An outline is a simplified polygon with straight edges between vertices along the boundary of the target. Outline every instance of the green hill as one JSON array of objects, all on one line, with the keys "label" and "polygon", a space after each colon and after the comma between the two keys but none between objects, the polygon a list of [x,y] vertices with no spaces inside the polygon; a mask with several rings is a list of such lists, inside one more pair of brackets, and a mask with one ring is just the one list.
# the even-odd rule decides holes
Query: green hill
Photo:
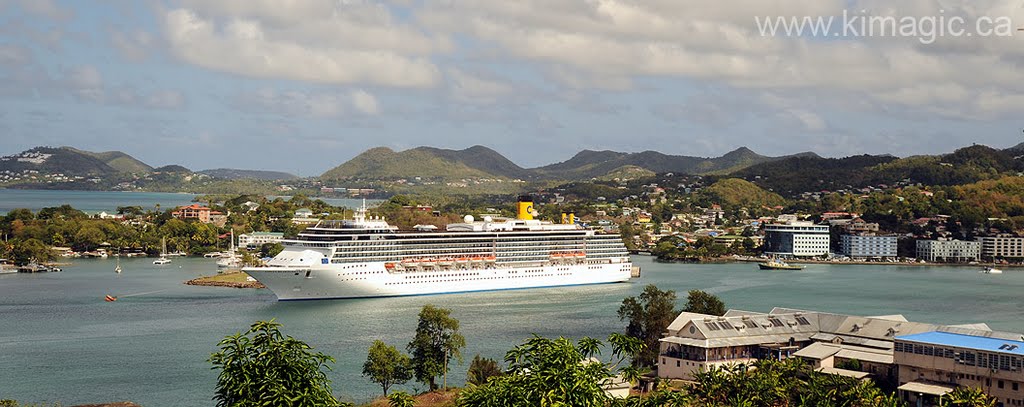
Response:
[{"label": "green hill", "polygon": [[25,171],[35,171],[38,175],[55,174],[62,174],[69,177],[79,176],[88,177],[113,175],[120,172],[100,159],[74,149],[46,147],[37,147],[11,156],[0,157],[0,172],[21,173]]},{"label": "green hill", "polygon": [[385,147],[378,147],[366,151],[352,159],[324,173],[320,178],[326,180],[381,180],[410,179],[416,177],[450,179],[473,178],[508,178],[508,176],[494,174],[476,167],[482,166],[480,160],[468,159],[462,154],[469,150],[455,151],[423,147],[397,152]]},{"label": "green hill", "polygon": [[705,174],[729,172],[760,163],[775,161],[786,157],[769,157],[758,154],[745,147],[741,147],[720,157],[709,158],[688,156],[669,155],[654,151],[647,151],[636,153],[626,153],[610,151],[599,151],[583,150],[567,161],[533,169],[546,179],[577,180],[606,177],[606,175],[622,167],[639,167],[655,173],[668,173]]},{"label": "green hill", "polygon": [[199,173],[211,176],[212,177],[231,180],[238,179],[273,180],[290,180],[299,178],[295,175],[285,172],[258,170],[247,170],[237,169],[220,168],[216,169],[212,169],[199,171]]},{"label": "green hill", "polygon": [[726,178],[718,181],[700,191],[699,198],[705,205],[718,204],[727,209],[771,207],[785,204],[786,200],[780,195],[765,190],[755,184],[745,180],[736,178]]},{"label": "green hill", "polygon": [[74,148],[65,146],[60,148],[71,152],[90,156],[100,160],[115,170],[120,172],[134,174],[142,174],[151,172],[153,168],[129,155],[120,151],[96,152],[85,151]]}]

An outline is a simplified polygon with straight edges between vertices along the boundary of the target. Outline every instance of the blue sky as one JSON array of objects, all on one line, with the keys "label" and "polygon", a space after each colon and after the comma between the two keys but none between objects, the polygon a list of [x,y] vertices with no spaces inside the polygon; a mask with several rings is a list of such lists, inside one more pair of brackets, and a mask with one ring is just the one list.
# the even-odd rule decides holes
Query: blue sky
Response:
[{"label": "blue sky", "polygon": [[152,165],[181,164],[194,169],[225,167],[278,170],[314,176],[372,147],[385,146],[398,150],[424,145],[459,149],[478,144],[493,148],[525,167],[564,161],[581,149],[629,151],[657,150],[669,154],[717,156],[744,145],[767,156],[813,151],[826,156],[890,153],[902,156],[946,152],[975,142],[1004,148],[1024,141],[1024,31],[997,37],[946,36],[928,44],[907,36],[855,37],[760,35],[754,17],[841,15],[843,10],[893,17],[961,16],[969,23],[983,17],[1012,19],[1014,27],[1024,27],[1021,4],[1015,1],[973,1],[777,0],[684,1],[576,0],[399,0],[392,2],[320,0],[233,0],[103,1],[0,0],[0,154],[6,155],[39,145],[68,145],[95,151],[122,150]]}]

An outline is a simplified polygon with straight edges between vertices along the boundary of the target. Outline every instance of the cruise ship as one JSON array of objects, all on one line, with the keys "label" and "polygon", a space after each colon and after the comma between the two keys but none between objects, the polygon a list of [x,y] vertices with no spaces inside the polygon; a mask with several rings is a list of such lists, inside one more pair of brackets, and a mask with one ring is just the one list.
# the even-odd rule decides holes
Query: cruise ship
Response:
[{"label": "cruise ship", "polygon": [[443,231],[400,231],[381,218],[367,216],[365,204],[355,212],[352,220],[323,220],[283,243],[285,249],[262,267],[250,267],[243,270],[274,292],[279,301],[420,295],[625,282],[631,278],[632,264],[619,235],[598,233],[579,227],[571,218],[559,223],[536,220],[530,197],[520,197],[515,218],[494,218],[486,216],[479,220],[467,215],[462,223],[448,224]]}]

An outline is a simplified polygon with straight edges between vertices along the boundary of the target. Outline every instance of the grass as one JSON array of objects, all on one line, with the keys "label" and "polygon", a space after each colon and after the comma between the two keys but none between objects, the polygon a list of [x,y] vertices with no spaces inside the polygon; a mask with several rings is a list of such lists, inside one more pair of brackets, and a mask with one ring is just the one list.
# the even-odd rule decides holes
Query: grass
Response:
[{"label": "grass", "polygon": [[[414,396],[416,407],[447,407],[455,405],[455,401],[461,391],[459,388],[449,388],[446,390],[441,390],[421,394]],[[378,398],[367,404],[361,407],[389,407],[388,399],[379,396]]]},{"label": "grass", "polygon": [[229,271],[224,273],[211,276],[201,277],[196,280],[206,282],[206,281],[215,282],[238,283],[243,283],[248,282],[247,277],[249,276],[245,273],[240,271]]}]

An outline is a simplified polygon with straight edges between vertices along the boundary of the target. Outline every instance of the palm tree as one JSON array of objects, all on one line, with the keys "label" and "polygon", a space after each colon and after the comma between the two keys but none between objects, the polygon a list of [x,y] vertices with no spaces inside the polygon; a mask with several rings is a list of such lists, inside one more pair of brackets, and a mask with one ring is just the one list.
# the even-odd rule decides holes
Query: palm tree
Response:
[{"label": "palm tree", "polygon": [[941,398],[940,407],[994,407],[996,403],[994,398],[985,393],[981,388],[965,387],[958,387]]}]

